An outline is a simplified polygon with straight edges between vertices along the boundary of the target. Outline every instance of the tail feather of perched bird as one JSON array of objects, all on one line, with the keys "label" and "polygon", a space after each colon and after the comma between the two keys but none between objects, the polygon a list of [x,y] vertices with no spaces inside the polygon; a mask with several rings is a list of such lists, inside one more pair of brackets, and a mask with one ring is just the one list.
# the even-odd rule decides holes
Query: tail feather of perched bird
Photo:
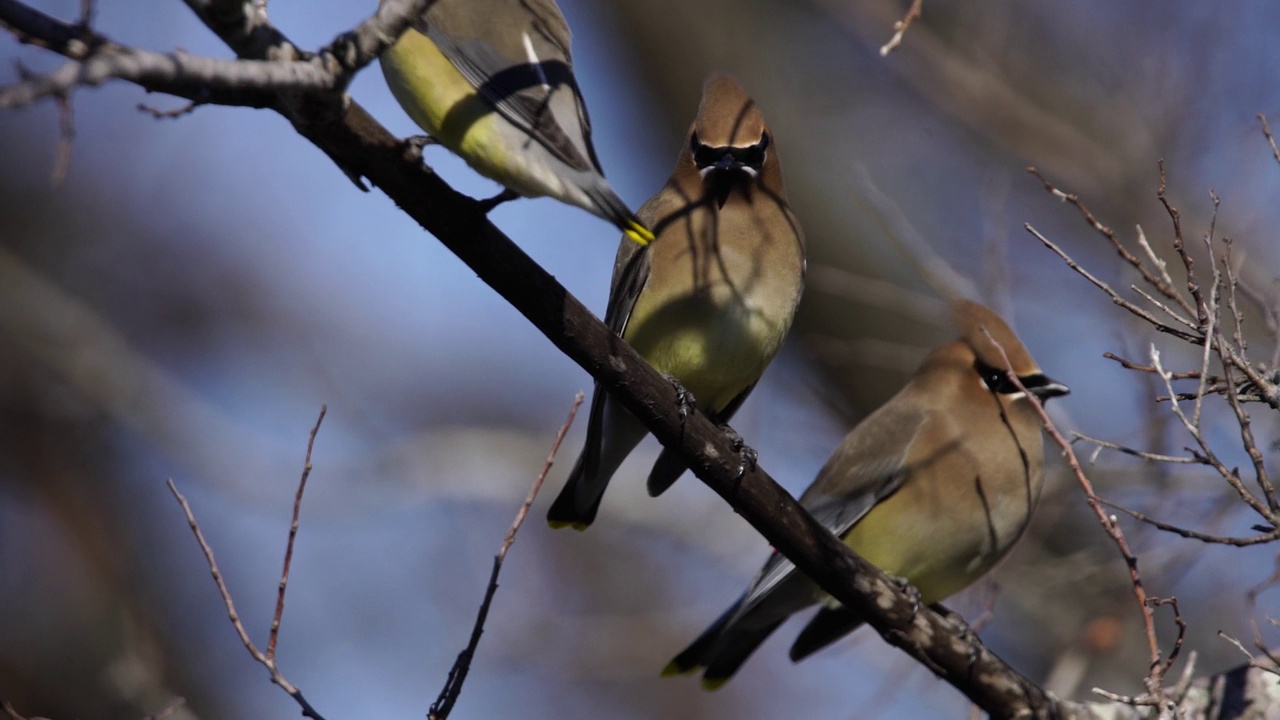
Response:
[{"label": "tail feather of perched bird", "polygon": [[550,196],[585,209],[615,225],[641,245],[654,239],[652,233],[607,184],[591,140],[591,127],[586,107],[572,70],[569,27],[554,0],[437,0],[380,59],[385,79],[398,102],[421,128],[461,157],[478,172],[527,197]]},{"label": "tail feather of perched bird", "polygon": [[684,651],[670,662],[662,672],[663,677],[688,673],[705,665],[702,659],[715,646],[718,650],[711,664],[706,664],[702,683],[709,689],[715,689],[733,675],[745,660],[787,618],[785,614],[766,622],[748,627],[737,626],[732,636],[723,636],[724,627],[736,618],[741,602],[731,607]]},{"label": "tail feather of perched bird", "polygon": [[[699,110],[669,181],[639,209],[639,217],[657,236],[647,248],[623,240],[617,252],[605,322],[657,370],[674,378],[693,396],[697,407],[722,424],[740,406],[780,348],[791,323],[802,289],[805,263],[803,234],[787,203],[775,141],[753,100],[734,79],[718,74],[706,82]],[[594,520],[603,493],[622,460],[646,434],[643,426],[597,384],[584,452],[548,513],[549,524],[583,529]],[[683,472],[684,464],[673,451],[664,450],[648,482],[651,494],[659,494]]]},{"label": "tail feather of perched bird", "polygon": [[[548,510],[548,522],[554,527],[571,526],[582,531],[593,522],[609,480],[628,455],[647,433],[643,425],[618,402],[597,387],[589,415],[587,440],[563,490]],[[611,442],[605,443],[602,437],[607,435]]]},{"label": "tail feather of perched bird", "polygon": [[[903,389],[851,430],[799,500],[818,522],[838,536],[857,553],[887,573],[907,579],[918,589],[923,603],[933,603],[958,592],[987,572],[1005,555],[1026,528],[1044,479],[1040,419],[1031,403],[1007,375],[1011,369],[1028,391],[1043,400],[1068,393],[1067,387],[1046,377],[1010,328],[985,306],[960,300],[951,307],[961,337],[931,351]],[[667,667],[680,673],[704,668],[704,685],[714,688],[728,679],[773,629],[792,614],[820,602],[825,605],[800,634],[791,649],[792,660],[801,659],[855,630],[865,620],[857,610],[837,604],[781,554],[774,552],[742,599]]]},{"label": "tail feather of perched bird", "polygon": [[845,606],[821,608],[800,632],[790,649],[789,656],[793,662],[797,662],[824,648],[855,630],[866,621],[862,614]]}]

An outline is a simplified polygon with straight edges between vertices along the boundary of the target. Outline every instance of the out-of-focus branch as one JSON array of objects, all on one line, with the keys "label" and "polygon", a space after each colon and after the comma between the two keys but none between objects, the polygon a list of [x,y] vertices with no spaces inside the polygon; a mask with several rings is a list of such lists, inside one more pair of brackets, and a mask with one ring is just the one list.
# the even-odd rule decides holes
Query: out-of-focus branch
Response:
[{"label": "out-of-focus branch", "polygon": [[[1034,157],[1071,182],[1081,184],[1125,177],[1129,171],[1123,150],[1130,157],[1149,157],[1149,138],[1136,132],[1108,133],[1128,140],[1125,147],[1109,147],[1080,125],[1021,89],[1013,79],[992,71],[992,67],[966,51],[973,49],[965,43],[952,44],[948,38],[924,22],[914,25],[909,41],[886,67],[900,76],[919,96],[1015,157]],[[877,49],[883,41],[882,28],[896,22],[899,10],[890,2],[844,2],[840,0],[808,0],[811,5],[828,15],[833,22],[869,49]]]},{"label": "out-of-focus branch", "polygon": [[880,48],[879,52],[882,57],[887,55],[900,46],[907,30],[913,22],[921,17],[923,0],[912,0],[911,4],[902,18],[894,23],[894,33],[888,42]]},{"label": "out-of-focus branch", "polygon": [[536,476],[528,493],[506,534],[494,561],[489,581],[467,646],[458,656],[448,675],[441,693],[428,711],[428,720],[446,720],[459,697],[480,640],[491,604],[498,587],[498,578],[506,556],[553,463],[562,442],[573,422],[585,396],[580,390],[576,395],[567,418],[558,431],[541,470]]},{"label": "out-of-focus branch", "polygon": [[857,193],[857,199],[868,204],[876,219],[884,228],[886,236],[899,247],[910,262],[930,286],[940,295],[948,300],[979,297],[978,289],[973,281],[957,271],[934,249],[906,215],[896,201],[879,189],[865,166],[858,164],[850,175]]}]

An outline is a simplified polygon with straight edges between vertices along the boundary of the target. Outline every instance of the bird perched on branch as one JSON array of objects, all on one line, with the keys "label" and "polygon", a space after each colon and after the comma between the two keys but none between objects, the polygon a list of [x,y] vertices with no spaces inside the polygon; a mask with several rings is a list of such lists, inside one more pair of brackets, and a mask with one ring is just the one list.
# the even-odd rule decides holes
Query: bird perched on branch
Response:
[{"label": "bird perched on branch", "polygon": [[487,209],[514,196],[549,196],[582,208],[610,222],[639,244],[646,244],[654,237],[606,182],[592,143],[589,115],[572,71],[569,28],[554,0],[437,0],[379,59],[386,81],[399,104],[428,135],[464,159],[477,172],[504,185],[508,190],[484,204]]},{"label": "bird perched on branch", "polygon": [[[647,248],[623,241],[617,254],[605,322],[655,368],[675,379],[713,420],[725,424],[743,402],[783,344],[801,295],[805,268],[803,231],[787,203],[776,142],[756,104],[739,83],[727,75],[714,75],[706,81],[700,106],[672,174],[662,189],[639,209],[639,218],[655,231],[656,239]],[[548,516],[549,524],[583,529],[593,521],[610,478],[647,432],[642,424],[597,384],[592,402],[585,447]],[[650,495],[660,495],[686,468],[676,453],[664,449],[647,480]]]},{"label": "bird perched on branch", "polygon": [[[849,432],[799,501],[815,519],[873,565],[916,586],[924,603],[936,603],[968,586],[996,565],[1025,530],[1041,489],[1043,477],[1041,421],[1030,401],[1008,376],[1010,368],[1027,391],[1042,401],[1068,393],[1067,387],[1045,376],[1015,334],[997,315],[979,304],[962,300],[951,306],[961,337],[930,352],[905,387]],[[856,629],[864,620],[857,610],[838,604],[776,550],[745,594],[666,667],[664,676],[703,669],[703,685],[711,690],[727,681],[747,658],[788,616],[820,602],[824,605],[797,637],[789,655],[796,662]]]}]

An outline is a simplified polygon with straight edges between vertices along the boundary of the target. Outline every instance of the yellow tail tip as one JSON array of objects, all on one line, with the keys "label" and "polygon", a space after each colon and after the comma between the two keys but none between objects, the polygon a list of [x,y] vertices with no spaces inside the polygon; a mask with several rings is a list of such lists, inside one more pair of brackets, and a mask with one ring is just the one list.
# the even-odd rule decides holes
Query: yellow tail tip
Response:
[{"label": "yellow tail tip", "polygon": [[580,532],[585,531],[589,526],[587,523],[579,521],[574,521],[554,520],[548,519],[547,523],[550,528],[558,530],[568,527]]},{"label": "yellow tail tip", "polygon": [[629,220],[624,230],[625,235],[641,246],[646,246],[652,242],[655,238],[654,233],[642,224],[633,220]]},{"label": "yellow tail tip", "polygon": [[722,678],[715,678],[713,679],[704,677],[701,683],[702,688],[707,691],[715,691],[719,689],[727,683],[729,679],[728,677]]},{"label": "yellow tail tip", "polygon": [[673,677],[689,674],[697,668],[683,668],[673,660],[666,665],[661,671],[660,676],[664,678]]}]

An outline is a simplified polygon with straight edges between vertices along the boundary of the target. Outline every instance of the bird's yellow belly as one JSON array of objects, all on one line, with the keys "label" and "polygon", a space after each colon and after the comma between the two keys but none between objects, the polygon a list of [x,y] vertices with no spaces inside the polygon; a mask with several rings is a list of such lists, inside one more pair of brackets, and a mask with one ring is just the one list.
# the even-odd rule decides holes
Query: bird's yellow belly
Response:
[{"label": "bird's yellow belly", "polygon": [[508,147],[506,134],[498,124],[505,122],[428,38],[411,29],[380,57],[380,63],[387,83],[397,101],[411,118],[430,136],[461,157],[476,171],[526,196],[546,194],[545,188],[530,187],[522,174],[507,166],[520,163],[521,154]]},{"label": "bird's yellow belly", "polygon": [[900,505],[911,502],[906,494],[901,492],[884,500],[854,525],[844,538],[845,543],[861,556],[887,573],[905,578],[920,591],[923,603],[938,602],[964,589],[994,565],[1002,554],[1003,548],[992,548],[982,533],[982,527],[971,527],[941,513],[919,513]]},{"label": "bird's yellow belly", "polygon": [[757,313],[753,313],[732,301],[725,305],[686,299],[653,308],[637,307],[623,337],[655,368],[678,379],[694,396],[699,406],[708,411],[719,411],[760,377],[764,368],[778,352],[786,329]]}]

